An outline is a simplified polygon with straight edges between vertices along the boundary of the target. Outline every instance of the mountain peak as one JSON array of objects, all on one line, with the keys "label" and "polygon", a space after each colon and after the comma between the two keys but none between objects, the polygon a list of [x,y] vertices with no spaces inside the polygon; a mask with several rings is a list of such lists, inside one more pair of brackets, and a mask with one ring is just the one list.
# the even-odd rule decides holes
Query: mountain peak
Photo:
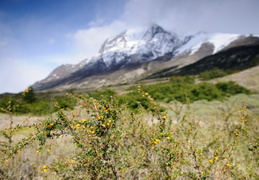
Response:
[{"label": "mountain peak", "polygon": [[[88,60],[85,60],[76,65],[71,65],[61,66],[54,71],[48,77],[34,85],[35,90],[40,90],[63,86],[69,87],[73,84],[79,84],[80,87],[87,86],[90,84],[95,85],[91,78],[96,78],[97,83],[105,85],[110,84],[122,83],[125,79],[138,77],[146,71],[150,71],[154,68],[158,68],[152,65],[147,68],[140,69],[155,60],[154,64],[159,63],[159,65],[165,63],[164,67],[168,68],[167,60],[175,67],[182,66],[196,61],[208,55],[214,54],[220,51],[236,44],[242,44],[244,40],[237,42],[235,41],[241,38],[236,34],[209,34],[201,32],[191,36],[180,36],[175,33],[169,32],[155,24],[146,29],[130,29],[122,32],[116,36],[107,39],[101,47],[98,55]],[[136,75],[132,74],[123,73],[129,71],[139,68]],[[118,78],[116,73],[123,72],[122,79]],[[177,61],[172,60],[174,57],[185,58]],[[257,39],[247,40],[248,44],[253,41],[258,41],[258,37]],[[107,76],[113,77],[111,81],[108,83]],[[114,72],[116,75],[112,75]]]},{"label": "mountain peak", "polygon": [[[153,25],[146,29],[131,29],[124,31],[118,35],[112,38],[106,39],[99,51],[99,55],[111,52],[126,52],[126,54],[132,54],[136,53],[137,50],[146,51],[151,48],[155,46],[155,44],[160,44],[158,45],[164,44],[164,43],[168,45],[171,44],[170,47],[174,46],[178,46],[181,40],[180,39],[176,34],[170,33],[166,31],[161,27],[157,25]],[[172,43],[174,44],[176,45],[172,45]]]},{"label": "mountain peak", "polygon": [[151,26],[149,30],[151,30],[153,34],[162,33],[166,32],[162,27],[156,24],[155,24]]}]

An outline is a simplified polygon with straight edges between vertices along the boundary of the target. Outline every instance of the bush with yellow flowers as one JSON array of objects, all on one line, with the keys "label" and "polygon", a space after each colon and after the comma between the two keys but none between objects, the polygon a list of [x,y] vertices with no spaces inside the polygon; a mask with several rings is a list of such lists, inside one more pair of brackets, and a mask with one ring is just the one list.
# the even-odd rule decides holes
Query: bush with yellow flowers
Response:
[{"label": "bush with yellow flowers", "polygon": [[[256,179],[258,175],[258,164],[259,156],[257,152],[258,142],[258,123],[255,117],[259,117],[250,112],[245,105],[235,110],[230,109],[215,115],[216,119],[212,123],[207,119],[202,121],[195,116],[190,104],[176,104],[161,111],[159,103],[154,100],[150,94],[138,86],[135,92],[140,98],[145,98],[149,108],[143,107],[142,103],[136,103],[138,111],[132,110],[130,104],[124,104],[112,96],[91,97],[83,94],[68,94],[68,97],[77,102],[75,110],[62,108],[58,102],[54,102],[57,111],[55,117],[50,117],[41,122],[31,125],[13,125],[1,131],[7,141],[1,141],[0,147],[2,168],[0,167],[0,179],[36,178],[41,177],[45,179]],[[12,140],[15,130],[29,127],[34,128],[35,132],[16,142]],[[23,154],[28,150],[31,156],[35,154],[35,159],[22,159],[21,153]],[[61,139],[69,139],[63,147],[55,140]],[[73,151],[60,156],[72,143]],[[27,164],[23,171],[17,169],[23,164]]]}]

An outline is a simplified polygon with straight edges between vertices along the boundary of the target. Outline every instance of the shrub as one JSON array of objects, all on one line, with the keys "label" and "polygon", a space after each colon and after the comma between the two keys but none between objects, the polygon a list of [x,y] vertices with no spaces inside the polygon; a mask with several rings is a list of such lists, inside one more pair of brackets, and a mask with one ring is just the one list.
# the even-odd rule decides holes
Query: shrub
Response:
[{"label": "shrub", "polygon": [[215,85],[207,83],[201,83],[197,85],[191,90],[191,94],[190,97],[189,97],[191,101],[202,100],[204,99],[209,101],[213,100],[220,99],[223,97],[224,97],[224,92],[219,90]]},{"label": "shrub", "polygon": [[117,93],[113,90],[107,89],[105,89],[100,91],[88,92],[88,93],[90,96],[96,99],[100,99],[104,96],[115,96]]},{"label": "shrub", "polygon": [[[59,108],[63,109],[69,109],[73,110],[74,108],[75,102],[72,100],[64,96],[60,96],[55,98],[54,99],[57,104],[58,104]],[[58,109],[56,106],[54,110],[55,111],[59,110]]]},{"label": "shrub", "polygon": [[49,101],[42,100],[38,100],[32,103],[28,103],[22,102],[17,108],[16,113],[21,114],[25,114],[40,115],[44,115],[49,114],[54,112],[54,108],[51,102]]},{"label": "shrub", "polygon": [[223,92],[224,92],[230,95],[240,94],[244,93],[242,94],[248,94],[250,91],[247,89],[239,85],[235,82],[234,81],[231,81],[227,82],[220,82],[216,84],[216,87]]},{"label": "shrub", "polygon": [[24,91],[23,94],[23,101],[27,103],[32,103],[36,101],[36,99],[34,91],[32,87],[30,87]]},{"label": "shrub", "polygon": [[[169,116],[169,111],[161,113],[152,97],[139,86],[134,95],[147,100],[149,104],[149,109],[155,109],[151,113],[142,108],[140,113],[136,114],[121,105],[112,97],[104,97],[98,100],[86,95],[68,95],[77,102],[79,111],[67,111],[57,106],[58,110],[55,117],[47,118],[38,124],[13,126],[10,122],[10,127],[0,131],[7,141],[0,141],[0,154],[1,160],[0,179],[40,179],[39,175],[45,179],[257,179],[258,175],[258,136],[258,122],[256,125],[256,118],[252,118],[245,106],[234,110],[225,111],[217,115],[216,124],[214,118],[211,123],[208,118],[203,123],[192,114],[188,104],[183,108],[176,108],[174,112],[179,115],[179,119],[175,121],[175,116]],[[77,146],[74,152],[63,157],[57,156],[65,149],[60,148],[58,152],[49,151],[48,142],[55,138],[72,137],[71,142]],[[33,126],[37,131],[14,143],[12,137],[16,131]],[[26,160],[27,169],[19,168],[25,158],[20,154],[30,149],[34,149],[35,161]],[[204,83],[198,86],[211,92],[216,91],[213,86]],[[57,149],[59,144],[55,143],[51,148]],[[157,119],[156,124],[148,117]],[[35,146],[30,146],[34,142],[39,144]],[[182,112],[184,108],[189,111]],[[32,152],[27,156],[33,156]]]},{"label": "shrub", "polygon": [[162,100],[167,102],[175,100],[179,101],[183,103],[191,102],[204,99],[211,101],[212,100],[219,100],[229,95],[231,90],[232,95],[240,93],[244,93],[246,92],[245,88],[242,87],[232,83],[227,83],[228,85],[228,89],[221,87],[221,85],[216,86],[216,85],[209,83],[203,83],[195,84],[194,81],[194,77],[190,77],[186,76],[188,77],[172,77],[169,83],[162,83],[153,85],[143,86],[142,86],[144,91],[148,92],[155,100]]},{"label": "shrub", "polygon": [[215,69],[208,71],[207,71],[200,73],[199,78],[202,80],[208,80],[221,77],[228,75],[229,73],[221,69],[215,68]]}]

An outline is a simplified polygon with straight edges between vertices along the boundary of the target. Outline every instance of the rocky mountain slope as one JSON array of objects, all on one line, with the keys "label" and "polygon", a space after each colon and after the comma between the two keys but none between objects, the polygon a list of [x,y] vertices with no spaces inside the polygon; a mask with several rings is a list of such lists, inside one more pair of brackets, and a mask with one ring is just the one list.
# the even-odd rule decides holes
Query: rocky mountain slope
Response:
[{"label": "rocky mountain slope", "polygon": [[[252,35],[226,34],[216,34],[198,33],[194,35],[184,37],[164,30],[162,27],[155,25],[145,30],[127,30],[116,36],[108,39],[104,42],[96,56],[90,59],[86,59],[76,65],[62,65],[56,68],[49,76],[42,80],[35,83],[33,86],[35,90],[61,90],[87,88],[97,88],[102,86],[106,86],[133,82],[147,78],[153,78],[163,76],[167,76],[188,71],[183,69],[189,65],[198,62],[203,62],[205,70],[208,66],[205,62],[215,62],[221,57],[221,53],[235,48],[248,46],[255,50],[250,54],[250,50],[246,50],[245,56],[248,56],[249,61],[258,54],[257,47],[259,43],[259,38]],[[231,57],[237,59],[231,54],[226,56],[223,64]],[[216,57],[209,60],[203,60],[207,57]],[[248,60],[244,60],[246,63]]]}]

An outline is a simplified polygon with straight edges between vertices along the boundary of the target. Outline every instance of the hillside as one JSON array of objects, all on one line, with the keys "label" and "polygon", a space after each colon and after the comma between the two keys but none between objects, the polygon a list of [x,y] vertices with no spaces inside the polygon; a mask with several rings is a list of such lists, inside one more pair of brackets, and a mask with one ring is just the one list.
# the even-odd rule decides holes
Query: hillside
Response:
[{"label": "hillside", "polygon": [[256,66],[242,71],[237,73],[232,74],[224,77],[213,80],[213,82],[231,81],[235,81],[236,82],[242,86],[243,86],[249,89],[253,90],[257,92],[259,92],[259,66]]},{"label": "hillside", "polygon": [[102,45],[98,54],[92,58],[86,59],[77,64],[73,64],[62,65],[58,67],[44,79],[33,84],[33,88],[37,91],[63,91],[73,89],[97,88],[124,84],[136,83],[140,80],[154,78],[164,77],[173,75],[196,74],[214,67],[223,67],[227,64],[226,68],[243,69],[248,68],[255,65],[251,61],[258,53],[259,38],[255,35],[247,34],[232,34],[216,33],[212,34],[204,33],[197,33],[193,35],[179,35],[173,32],[169,32],[156,24],[146,29],[130,29],[123,32],[114,37],[108,38]]}]

